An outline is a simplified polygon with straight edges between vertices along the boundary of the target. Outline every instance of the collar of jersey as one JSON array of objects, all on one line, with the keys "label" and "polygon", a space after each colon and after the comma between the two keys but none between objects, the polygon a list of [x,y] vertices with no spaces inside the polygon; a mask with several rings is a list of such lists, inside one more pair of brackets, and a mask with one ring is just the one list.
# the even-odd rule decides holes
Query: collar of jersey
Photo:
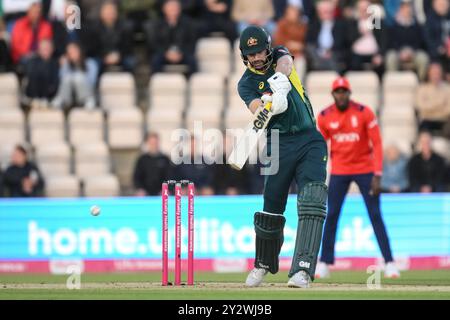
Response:
[{"label": "collar of jersey", "polygon": [[259,71],[253,68],[254,67],[247,66],[248,69],[252,72],[259,75],[265,75],[267,72],[271,67],[276,68],[276,64],[271,65],[273,66],[269,66],[269,68],[267,68],[265,72]]}]

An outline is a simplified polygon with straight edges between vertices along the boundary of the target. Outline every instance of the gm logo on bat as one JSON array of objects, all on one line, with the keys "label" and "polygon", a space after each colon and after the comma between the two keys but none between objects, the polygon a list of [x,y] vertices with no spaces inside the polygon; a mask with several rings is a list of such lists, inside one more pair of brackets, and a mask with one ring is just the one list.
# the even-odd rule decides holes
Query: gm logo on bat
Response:
[{"label": "gm logo on bat", "polygon": [[254,120],[253,125],[253,130],[256,132],[263,128],[268,119],[269,110],[267,108],[263,108],[259,113],[256,119]]}]

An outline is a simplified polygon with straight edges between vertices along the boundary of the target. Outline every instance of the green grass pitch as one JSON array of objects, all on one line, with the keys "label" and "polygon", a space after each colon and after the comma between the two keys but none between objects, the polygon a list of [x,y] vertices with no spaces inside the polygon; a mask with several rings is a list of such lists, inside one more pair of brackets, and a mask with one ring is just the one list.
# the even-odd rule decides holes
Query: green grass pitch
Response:
[{"label": "green grass pitch", "polygon": [[310,289],[296,289],[287,287],[287,272],[281,272],[276,275],[267,275],[264,286],[257,288],[246,288],[243,284],[246,277],[246,273],[196,273],[195,285],[178,287],[172,286],[162,287],[160,281],[161,273],[81,274],[81,289],[70,290],[66,288],[67,275],[4,275],[0,275],[0,299],[85,299],[89,300],[98,299],[167,299],[171,300],[184,299],[188,300],[219,299],[235,300],[258,299],[361,299],[450,299],[450,270],[435,270],[433,271],[404,271],[400,279],[387,279],[381,278],[381,289],[368,289],[366,283],[370,275],[364,272],[334,272],[330,279],[319,279],[315,281]]}]

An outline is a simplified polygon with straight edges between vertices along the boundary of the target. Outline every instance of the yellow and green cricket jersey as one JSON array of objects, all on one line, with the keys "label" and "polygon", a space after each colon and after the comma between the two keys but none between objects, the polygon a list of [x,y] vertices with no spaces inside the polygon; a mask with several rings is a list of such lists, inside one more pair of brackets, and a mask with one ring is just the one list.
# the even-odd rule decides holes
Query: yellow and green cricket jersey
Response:
[{"label": "yellow and green cricket jersey", "polygon": [[[294,67],[289,77],[292,87],[288,95],[288,109],[283,113],[273,116],[268,125],[268,129],[278,129],[280,134],[289,133],[291,134],[316,127],[315,120],[311,104],[304,89],[300,79]],[[240,96],[247,106],[255,99],[260,98],[265,93],[272,93],[270,86],[267,81],[275,72],[277,60],[282,56],[290,54],[287,48],[282,46],[273,47],[273,63],[264,74],[252,68],[248,68],[243,75],[238,84],[238,91]]]}]

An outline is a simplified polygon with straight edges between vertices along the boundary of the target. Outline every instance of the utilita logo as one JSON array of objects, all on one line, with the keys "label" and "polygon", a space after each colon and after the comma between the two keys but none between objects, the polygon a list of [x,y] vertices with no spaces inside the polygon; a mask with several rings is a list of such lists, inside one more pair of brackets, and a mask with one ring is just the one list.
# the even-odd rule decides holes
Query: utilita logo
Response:
[{"label": "utilita logo", "polygon": [[356,142],[360,140],[360,137],[358,133],[340,133],[342,134],[337,134],[333,135],[333,139],[338,143],[349,142]]}]

